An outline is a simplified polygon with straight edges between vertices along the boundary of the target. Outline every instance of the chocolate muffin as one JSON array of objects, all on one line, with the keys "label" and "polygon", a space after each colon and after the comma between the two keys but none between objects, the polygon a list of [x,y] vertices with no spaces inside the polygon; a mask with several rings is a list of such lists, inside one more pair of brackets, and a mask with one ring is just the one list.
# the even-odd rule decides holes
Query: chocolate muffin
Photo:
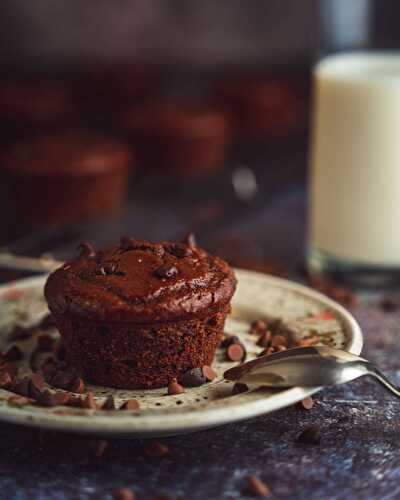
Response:
[{"label": "chocolate muffin", "polygon": [[45,296],[66,347],[68,362],[83,373],[88,380],[101,385],[128,389],[165,387],[174,376],[178,378],[188,370],[212,363],[215,350],[221,340],[225,319],[230,309],[229,303],[235,289],[236,281],[232,271],[227,263],[197,247],[194,243],[154,243],[123,237],[121,244],[102,251],[94,251],[89,244],[82,245],[80,257],[65,264],[49,276],[45,288]]},{"label": "chocolate muffin", "polygon": [[28,225],[35,226],[64,221],[71,221],[109,214],[117,210],[123,201],[128,173],[128,169],[132,163],[132,155],[130,149],[122,143],[106,137],[85,132],[70,132],[66,133],[45,134],[29,140],[19,141],[9,148],[2,157],[2,172],[9,186],[11,200],[14,202],[19,221]]},{"label": "chocolate muffin", "polygon": [[184,176],[197,176],[210,173],[220,169],[224,166],[232,140],[232,129],[228,115],[223,110],[209,104],[182,98],[174,100],[168,99],[129,107],[119,115],[118,125],[133,145],[138,154],[139,162],[145,167],[164,173],[172,172]]}]

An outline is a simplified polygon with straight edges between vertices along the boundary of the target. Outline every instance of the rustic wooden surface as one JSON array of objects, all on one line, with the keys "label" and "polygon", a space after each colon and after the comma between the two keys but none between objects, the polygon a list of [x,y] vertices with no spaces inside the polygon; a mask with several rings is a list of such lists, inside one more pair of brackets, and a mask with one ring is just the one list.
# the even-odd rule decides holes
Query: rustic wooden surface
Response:
[{"label": "rustic wooden surface", "polygon": [[[308,411],[294,406],[269,415],[207,431],[162,440],[169,448],[169,454],[160,458],[149,458],[143,451],[145,443],[139,440],[110,440],[108,449],[102,458],[95,458],[89,439],[61,434],[46,433],[5,424],[0,424],[0,498],[39,499],[112,498],[110,493],[122,486],[132,487],[139,499],[158,498],[162,493],[173,499],[221,499],[252,498],[246,490],[246,475],[256,474],[266,482],[275,498],[305,499],[383,499],[400,498],[400,403],[372,381],[362,380],[334,389],[325,390],[317,395],[314,407]],[[159,237],[177,236],[191,227],[198,228],[200,242],[210,248],[218,248],[232,256],[232,246],[240,253],[239,260],[249,258],[263,262],[278,261],[284,264],[293,278],[302,280],[298,271],[302,258],[304,226],[304,190],[287,162],[293,183],[286,183],[286,188],[272,189],[260,173],[261,195],[250,204],[227,202],[232,195],[226,185],[218,184],[207,200],[173,196],[149,205],[139,193],[132,206],[117,224],[87,226],[74,235],[79,239],[82,233],[99,244],[118,233],[127,232],[149,236],[149,220],[155,221],[150,230]],[[400,383],[400,350],[398,346],[400,311],[390,313],[381,311],[380,302],[385,292],[364,292],[359,294],[359,302],[353,311],[361,325],[365,336],[364,355],[379,365],[393,379]],[[297,437],[303,428],[310,423],[321,425],[323,436],[319,445],[306,445],[297,443]],[[51,245],[58,257],[65,257],[73,251],[77,239],[73,237],[66,242]],[[38,253],[44,244],[20,241],[18,248]],[[218,189],[226,194],[218,197]],[[280,175],[286,175],[283,166]]]}]

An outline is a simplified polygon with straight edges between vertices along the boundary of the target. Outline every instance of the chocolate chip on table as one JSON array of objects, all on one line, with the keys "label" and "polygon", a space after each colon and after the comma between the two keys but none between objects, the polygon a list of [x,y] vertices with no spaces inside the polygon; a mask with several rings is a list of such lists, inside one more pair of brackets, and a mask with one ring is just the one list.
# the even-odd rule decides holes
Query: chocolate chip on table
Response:
[{"label": "chocolate chip on table", "polygon": [[21,326],[15,326],[8,336],[8,340],[12,342],[16,342],[23,341],[30,339],[32,337],[33,333],[32,329],[28,328],[25,328]]},{"label": "chocolate chip on table", "polygon": [[121,488],[113,492],[113,499],[116,500],[135,500],[135,495],[133,491],[129,488]]},{"label": "chocolate chip on table", "polygon": [[205,377],[206,381],[213,381],[217,376],[216,372],[209,366],[208,365],[204,365],[202,368],[202,372],[204,377]]},{"label": "chocolate chip on table", "polygon": [[96,440],[93,444],[94,454],[96,458],[100,458],[103,457],[109,447],[109,442],[104,440]]},{"label": "chocolate chip on table", "polygon": [[232,389],[232,394],[234,395],[246,392],[248,391],[248,387],[247,385],[243,383],[238,382],[236,383],[235,383]]},{"label": "chocolate chip on table", "polygon": [[178,274],[178,269],[174,266],[163,265],[163,266],[158,267],[155,271],[156,276],[163,279],[168,279],[172,278]]},{"label": "chocolate chip on table", "polygon": [[49,335],[48,334],[44,334],[38,337],[37,348],[41,351],[52,351],[54,347],[55,339]]},{"label": "chocolate chip on table", "polygon": [[84,393],[85,389],[85,385],[83,379],[79,377],[78,377],[74,380],[73,380],[70,386],[70,390],[75,393],[82,394]]},{"label": "chocolate chip on table", "polygon": [[298,403],[298,405],[302,408],[306,410],[310,410],[314,406],[314,402],[312,397],[308,396]]},{"label": "chocolate chip on table", "polygon": [[206,380],[201,369],[202,368],[193,368],[188,370],[179,376],[178,380],[180,384],[181,384],[185,387],[197,387],[202,385],[206,383]]},{"label": "chocolate chip on table", "polygon": [[169,453],[169,448],[164,444],[160,442],[156,441],[146,446],[144,450],[146,454],[147,455],[151,457],[160,457],[164,456]]},{"label": "chocolate chip on table", "polygon": [[82,402],[82,403],[81,407],[87,409],[97,409],[97,405],[93,394],[92,392],[88,392],[85,399]]},{"label": "chocolate chip on table", "polygon": [[270,491],[268,487],[261,479],[254,475],[251,475],[247,477],[248,487],[249,491],[255,496],[262,498],[268,497],[270,495]]},{"label": "chocolate chip on table", "polygon": [[135,399],[130,399],[126,401],[125,401],[120,408],[120,410],[138,410],[140,409],[140,405],[138,401]]},{"label": "chocolate chip on table", "polygon": [[112,395],[109,395],[102,405],[100,409],[109,411],[116,410],[115,401]]},{"label": "chocolate chip on table", "polygon": [[384,298],[383,298],[380,304],[381,307],[384,312],[391,313],[398,311],[400,307],[400,301],[394,299],[390,297],[386,297]]},{"label": "chocolate chip on table", "polygon": [[315,424],[305,427],[304,429],[297,438],[298,442],[306,444],[319,444],[321,440],[321,431],[319,426]]},{"label": "chocolate chip on table", "polygon": [[226,354],[228,360],[233,361],[241,361],[245,359],[246,353],[245,349],[243,345],[239,343],[235,343],[230,345],[227,349]]},{"label": "chocolate chip on table", "polygon": [[168,385],[168,395],[176,395],[184,393],[185,391],[184,387],[178,383],[176,378],[172,378]]},{"label": "chocolate chip on table", "polygon": [[20,361],[23,357],[23,353],[19,347],[15,345],[12,345],[4,355],[4,359],[7,361],[11,362]]},{"label": "chocolate chip on table", "polygon": [[92,244],[88,242],[84,242],[79,245],[77,249],[79,253],[80,257],[94,258],[96,255],[96,253]]}]

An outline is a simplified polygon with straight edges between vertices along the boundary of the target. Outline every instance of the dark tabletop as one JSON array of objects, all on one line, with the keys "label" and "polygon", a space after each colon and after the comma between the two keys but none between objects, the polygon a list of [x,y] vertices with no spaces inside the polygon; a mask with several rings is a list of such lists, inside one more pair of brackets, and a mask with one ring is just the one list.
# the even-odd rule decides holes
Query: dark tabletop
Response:
[{"label": "dark tabletop", "polygon": [[[28,429],[7,424],[0,424],[0,498],[34,499],[111,498],[111,492],[123,486],[132,487],[139,499],[151,499],[166,493],[170,498],[193,499],[252,498],[246,489],[246,476],[254,473],[267,483],[273,497],[296,499],[383,499],[400,498],[400,403],[368,379],[318,393],[311,411],[294,406],[254,419],[192,434],[162,439],[170,453],[160,458],[150,458],[144,453],[145,441],[109,439],[109,446],[102,458],[94,458],[93,439]],[[259,190],[250,200],[238,199],[231,185],[230,174],[207,184],[207,196],[200,196],[198,186],[162,186],[139,179],[127,211],[117,220],[35,234],[35,238],[21,238],[12,248],[25,253],[37,254],[46,249],[61,258],[69,256],[78,240],[84,236],[100,245],[124,232],[168,238],[178,237],[189,229],[196,228],[201,244],[224,255],[235,263],[247,262],[250,266],[284,272],[294,279],[304,281],[301,269],[304,241],[305,194],[303,181],[304,151],[297,154],[283,155],[274,163],[263,162],[255,170]],[[384,312],[381,306],[382,296],[397,294],[396,290],[357,292],[358,302],[352,311],[361,324],[365,338],[364,356],[375,362],[395,381],[400,382],[400,349],[398,344],[400,311]],[[322,433],[320,444],[300,444],[296,438],[308,424],[320,425]]]}]

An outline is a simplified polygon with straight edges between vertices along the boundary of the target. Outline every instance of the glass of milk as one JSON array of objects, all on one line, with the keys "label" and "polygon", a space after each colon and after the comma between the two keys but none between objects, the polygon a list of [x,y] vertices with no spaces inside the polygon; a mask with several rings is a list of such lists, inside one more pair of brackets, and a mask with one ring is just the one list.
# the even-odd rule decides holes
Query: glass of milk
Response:
[{"label": "glass of milk", "polygon": [[346,52],[326,57],[316,64],[314,71],[314,95],[310,160],[310,192],[308,254],[308,265],[311,272],[372,285],[389,283],[400,279],[400,52],[367,52]]}]

